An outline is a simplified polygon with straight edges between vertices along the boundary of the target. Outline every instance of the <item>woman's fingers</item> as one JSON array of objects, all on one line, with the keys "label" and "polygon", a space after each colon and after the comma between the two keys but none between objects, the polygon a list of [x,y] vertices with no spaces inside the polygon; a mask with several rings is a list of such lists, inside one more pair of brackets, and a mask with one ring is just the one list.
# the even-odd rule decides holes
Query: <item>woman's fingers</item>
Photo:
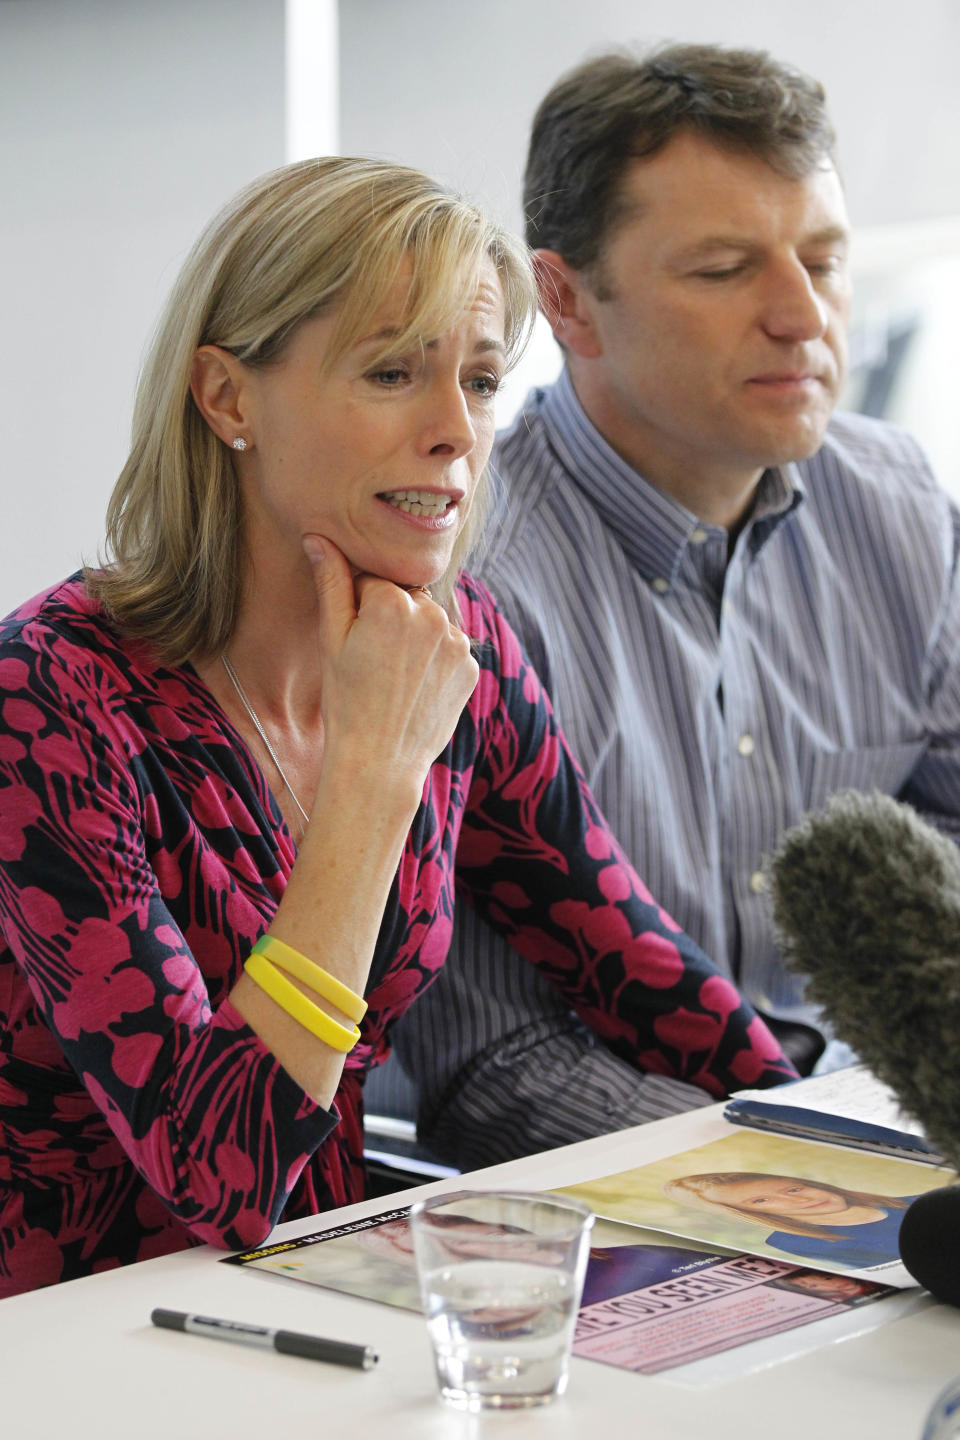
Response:
[{"label": "woman's fingers", "polygon": [[357,603],[355,621],[330,677],[335,691],[326,695],[337,714],[324,706],[329,738],[334,742],[341,720],[354,736],[362,735],[380,755],[405,769],[427,768],[445,747],[476,684],[479,672],[466,636],[448,621],[446,614],[421,588],[409,591],[379,577],[361,574],[353,580]]},{"label": "woman's fingers", "polygon": [[318,604],[317,634],[322,673],[324,723],[327,749],[347,745],[351,751],[369,751],[372,760],[388,761],[407,771],[425,771],[446,745],[480,675],[467,639],[422,586],[408,589],[371,574],[355,575],[341,551],[325,535],[304,535],[302,549],[311,563]]}]

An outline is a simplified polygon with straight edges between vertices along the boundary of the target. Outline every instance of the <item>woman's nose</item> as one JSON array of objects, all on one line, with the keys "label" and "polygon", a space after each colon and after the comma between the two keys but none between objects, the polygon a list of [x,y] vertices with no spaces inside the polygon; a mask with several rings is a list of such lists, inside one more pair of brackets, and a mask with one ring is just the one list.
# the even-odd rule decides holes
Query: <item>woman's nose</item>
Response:
[{"label": "woman's nose", "polygon": [[469,453],[476,443],[477,433],[464,390],[458,378],[456,384],[438,383],[427,397],[425,409],[424,440],[426,448],[430,454],[459,458]]}]

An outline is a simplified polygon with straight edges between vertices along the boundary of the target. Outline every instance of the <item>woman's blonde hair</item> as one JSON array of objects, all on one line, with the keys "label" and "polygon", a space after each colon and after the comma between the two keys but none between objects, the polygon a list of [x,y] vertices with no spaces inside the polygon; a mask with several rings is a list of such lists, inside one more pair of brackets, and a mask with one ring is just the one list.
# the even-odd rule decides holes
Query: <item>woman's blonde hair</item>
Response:
[{"label": "woman's blonde hair", "polygon": [[[203,420],[189,389],[195,349],[209,343],[225,348],[248,366],[265,366],[280,359],[292,334],[304,321],[337,306],[327,361],[330,366],[364,335],[405,266],[409,267],[409,288],[402,332],[385,340],[383,357],[443,333],[474,300],[480,267],[488,258],[496,269],[505,298],[507,364],[516,362],[535,314],[535,290],[526,250],[520,242],[474,207],[415,170],[370,159],[320,158],[287,166],[255,180],[217,215],[188,256],[163,312],[141,374],[134,410],[131,451],[110,499],[107,515],[107,561],[85,575],[88,587],[125,631],[151,643],[161,659],[171,664],[222,653],[235,625],[243,578],[243,515],[230,451]],[[445,577],[430,588],[455,617],[454,587],[459,569],[483,526],[485,484],[480,485]]]},{"label": "woman's blonde hair", "polygon": [[887,1209],[906,1209],[909,1201],[902,1198],[853,1190],[816,1180],[792,1176],[774,1175],[758,1172],[715,1172],[684,1176],[668,1182],[663,1188],[667,1197],[690,1204],[692,1195],[701,1207],[721,1210],[735,1218],[798,1235],[835,1241],[839,1239],[835,1226],[809,1223],[767,1212],[762,1214],[710,1197],[707,1192],[713,1189],[721,1189],[726,1184],[748,1181],[783,1180],[835,1194],[853,1204]]}]

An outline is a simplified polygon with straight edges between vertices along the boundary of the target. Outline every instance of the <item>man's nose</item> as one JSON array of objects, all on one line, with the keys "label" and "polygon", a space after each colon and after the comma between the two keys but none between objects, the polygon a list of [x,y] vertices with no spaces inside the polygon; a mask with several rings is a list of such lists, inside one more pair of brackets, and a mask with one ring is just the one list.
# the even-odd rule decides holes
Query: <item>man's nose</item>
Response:
[{"label": "man's nose", "polygon": [[768,333],[775,338],[800,342],[821,338],[827,329],[829,312],[826,302],[818,292],[809,271],[798,259],[794,258],[779,265],[769,279],[762,324]]}]

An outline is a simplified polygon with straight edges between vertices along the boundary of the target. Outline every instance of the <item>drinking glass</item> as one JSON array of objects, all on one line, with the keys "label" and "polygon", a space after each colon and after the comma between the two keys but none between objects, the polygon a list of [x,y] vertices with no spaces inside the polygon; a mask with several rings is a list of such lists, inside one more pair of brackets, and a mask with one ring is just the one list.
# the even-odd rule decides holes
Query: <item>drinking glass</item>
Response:
[{"label": "drinking glass", "polygon": [[470,1191],[438,1196],[413,1205],[410,1216],[419,1281],[441,1394],[448,1403],[465,1410],[526,1407],[546,1403],[563,1393],[567,1385],[569,1353],[585,1274],[593,1213],[579,1202],[536,1194]]},{"label": "drinking glass", "polygon": [[921,1440],[956,1440],[960,1435],[960,1377],[955,1377],[938,1394],[925,1420]]}]

